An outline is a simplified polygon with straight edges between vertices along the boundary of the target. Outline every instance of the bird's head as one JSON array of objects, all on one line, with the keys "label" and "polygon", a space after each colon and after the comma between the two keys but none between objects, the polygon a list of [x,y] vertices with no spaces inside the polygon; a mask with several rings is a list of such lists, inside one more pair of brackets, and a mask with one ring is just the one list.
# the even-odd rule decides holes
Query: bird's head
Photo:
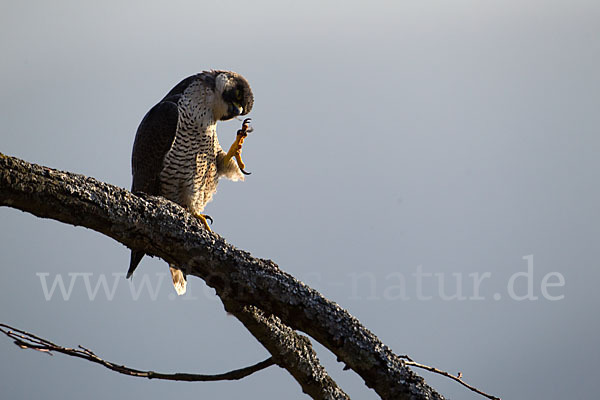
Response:
[{"label": "bird's head", "polygon": [[235,72],[227,71],[215,71],[215,89],[216,101],[214,111],[215,120],[228,120],[241,115],[246,115],[251,111],[253,104],[253,95],[249,84],[245,78]]}]

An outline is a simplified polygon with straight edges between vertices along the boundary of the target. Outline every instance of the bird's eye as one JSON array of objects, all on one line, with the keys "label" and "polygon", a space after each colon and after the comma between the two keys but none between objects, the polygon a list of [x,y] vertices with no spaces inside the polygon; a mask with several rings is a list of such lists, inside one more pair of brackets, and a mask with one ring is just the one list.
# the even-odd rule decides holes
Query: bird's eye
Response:
[{"label": "bird's eye", "polygon": [[241,101],[242,99],[242,91],[238,89],[236,89],[235,94],[236,100]]}]

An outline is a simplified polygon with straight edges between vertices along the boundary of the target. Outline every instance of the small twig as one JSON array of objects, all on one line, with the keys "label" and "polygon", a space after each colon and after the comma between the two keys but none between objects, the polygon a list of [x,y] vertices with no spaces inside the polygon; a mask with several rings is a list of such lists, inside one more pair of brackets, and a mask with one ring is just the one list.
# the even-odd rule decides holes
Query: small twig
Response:
[{"label": "small twig", "polygon": [[442,370],[412,361],[407,355],[406,357],[408,361],[404,361],[405,365],[414,367],[424,369],[428,371],[436,373],[449,378],[458,382],[469,389],[483,396],[493,400],[501,400],[501,399],[492,395],[486,393],[468,384],[462,380],[462,373],[460,372],[456,376]]},{"label": "small twig", "polygon": [[16,345],[23,349],[31,349],[52,355],[52,351],[83,359],[99,364],[107,368],[119,373],[131,376],[176,381],[186,381],[190,382],[205,381],[238,380],[243,378],[253,373],[275,364],[272,357],[251,366],[235,370],[220,374],[210,375],[183,373],[167,374],[151,371],[146,371],[134,369],[123,365],[118,365],[100,358],[91,350],[81,346],[77,349],[60,346],[53,343],[28,332],[17,329],[5,324],[0,323],[0,331],[13,340]]}]

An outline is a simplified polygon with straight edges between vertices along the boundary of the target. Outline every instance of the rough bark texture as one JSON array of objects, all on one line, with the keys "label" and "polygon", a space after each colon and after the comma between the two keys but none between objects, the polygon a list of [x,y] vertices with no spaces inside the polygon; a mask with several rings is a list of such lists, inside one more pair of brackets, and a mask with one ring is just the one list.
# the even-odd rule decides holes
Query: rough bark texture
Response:
[{"label": "rough bark texture", "polygon": [[236,316],[246,327],[263,345],[272,355],[275,363],[287,369],[300,384],[304,392],[315,399],[333,399],[342,400],[349,399],[348,395],[341,390],[320,363],[309,339],[298,334],[289,327],[282,323],[280,319],[272,314],[267,316],[263,311],[253,306],[243,306],[234,302],[224,302],[226,310]]},{"label": "rough bark texture", "polygon": [[[137,196],[126,190],[81,175],[53,170],[0,154],[0,205],[11,206],[38,216],[92,229],[111,237],[127,246],[158,256],[171,263],[185,267],[188,274],[198,276],[214,288],[227,308],[243,322],[253,334],[252,320],[261,321],[276,316],[273,320],[281,324],[280,334],[296,335],[293,330],[305,332],[335,354],[339,360],[362,377],[368,387],[372,388],[384,399],[443,399],[441,395],[425,384],[424,380],[405,366],[403,360],[395,354],[357,320],[341,307],[283,271],[273,261],[254,258],[247,252],[235,248],[218,235],[208,233],[196,219],[179,206],[160,197]],[[293,374],[300,370],[291,371],[275,348],[256,336],[275,357],[279,356],[279,364],[295,376],[305,392],[310,394],[312,390]],[[243,306],[255,306],[244,311],[238,311]],[[293,341],[304,340],[299,336],[294,336]],[[332,380],[328,377],[317,385]],[[256,330],[267,329],[264,325]],[[331,393],[338,391],[337,385]],[[254,312],[254,316],[245,315]]]}]

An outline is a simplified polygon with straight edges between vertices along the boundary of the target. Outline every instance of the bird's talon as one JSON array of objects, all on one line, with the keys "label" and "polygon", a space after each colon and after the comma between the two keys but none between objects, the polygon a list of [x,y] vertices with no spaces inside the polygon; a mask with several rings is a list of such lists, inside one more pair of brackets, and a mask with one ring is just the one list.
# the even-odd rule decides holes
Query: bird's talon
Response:
[{"label": "bird's talon", "polygon": [[195,214],[194,212],[194,216],[200,220],[206,229],[210,232],[212,232],[207,221],[210,221],[211,225],[213,223],[213,219],[208,215],[204,214]]},{"label": "bird's talon", "polygon": [[245,136],[249,133],[253,131],[253,128],[249,125],[251,120],[253,119],[249,118],[246,118],[243,122],[242,124],[241,133]]},{"label": "bird's talon", "polygon": [[237,132],[236,138],[234,142],[231,146],[227,154],[227,160],[228,162],[231,158],[235,158],[239,168],[241,172],[245,175],[250,175],[251,173],[245,171],[245,165],[242,160],[241,156],[242,148],[243,143],[249,132],[252,132],[253,128],[249,126],[251,118],[247,118],[243,121],[241,129],[240,128]]}]

